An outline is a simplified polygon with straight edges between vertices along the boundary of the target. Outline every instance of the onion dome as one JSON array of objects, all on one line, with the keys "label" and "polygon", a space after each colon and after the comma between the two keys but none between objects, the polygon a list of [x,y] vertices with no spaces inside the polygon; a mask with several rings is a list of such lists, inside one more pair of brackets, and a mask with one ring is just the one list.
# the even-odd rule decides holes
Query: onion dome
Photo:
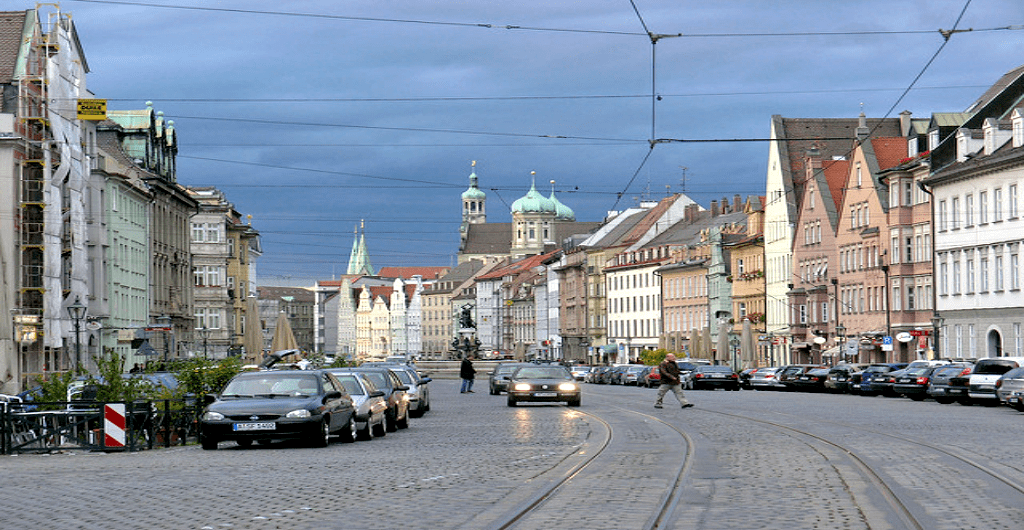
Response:
[{"label": "onion dome", "polygon": [[538,192],[535,186],[535,182],[531,182],[531,187],[527,194],[513,202],[511,209],[513,213],[541,213],[556,214],[556,209],[555,204],[549,199]]},{"label": "onion dome", "polygon": [[555,206],[556,221],[575,221],[575,214],[573,210],[563,203],[561,203],[555,196],[553,191],[549,199]]}]

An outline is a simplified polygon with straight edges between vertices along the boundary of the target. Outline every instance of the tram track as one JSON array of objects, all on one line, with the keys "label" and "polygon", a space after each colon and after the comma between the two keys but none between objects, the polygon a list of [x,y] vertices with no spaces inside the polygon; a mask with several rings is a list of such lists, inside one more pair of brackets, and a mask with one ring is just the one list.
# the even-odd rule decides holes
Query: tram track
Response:
[{"label": "tram track", "polygon": [[[606,436],[584,460],[575,464],[510,512],[486,528],[496,530],[542,527],[532,521],[544,518],[546,511],[564,517],[564,504],[572,504],[575,500],[563,500],[561,505],[556,505],[561,496],[571,499],[588,498],[595,503],[593,483],[602,481],[602,475],[617,472],[622,460],[631,461],[633,457],[644,455],[632,454],[619,443],[619,438],[630,438],[625,427],[615,427],[623,415],[643,417],[645,423],[661,426],[664,431],[676,435],[685,445],[684,456],[664,478],[667,485],[659,494],[656,501],[645,503],[644,508],[649,515],[638,527],[628,523],[625,527],[646,530],[656,530],[665,528],[672,515],[673,507],[678,501],[680,488],[692,466],[694,444],[692,438],[679,427],[658,417],[619,407],[609,406],[607,411],[574,410],[604,426]],[[623,521],[610,519],[608,528],[623,528]],[[663,462],[646,462],[649,467],[663,469]],[[642,491],[650,487],[651,483],[637,483],[636,488]],[[660,447],[674,442],[660,440]],[[619,415],[610,421],[605,417]],[[650,498],[650,491],[642,497]]]}]

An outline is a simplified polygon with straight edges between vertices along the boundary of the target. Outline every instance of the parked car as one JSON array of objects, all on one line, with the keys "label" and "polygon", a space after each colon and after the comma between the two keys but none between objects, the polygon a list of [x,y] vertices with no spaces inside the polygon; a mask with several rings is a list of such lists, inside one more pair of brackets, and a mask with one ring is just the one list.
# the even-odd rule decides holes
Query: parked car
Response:
[{"label": "parked car", "polygon": [[613,367],[609,366],[606,366],[601,368],[595,377],[597,384],[609,384],[612,376]]},{"label": "parked car", "polygon": [[881,384],[876,387],[872,388],[872,380],[876,377],[880,377],[894,371],[899,370],[907,366],[907,363],[876,363],[870,365],[861,372],[861,379],[859,387],[859,393],[863,395],[876,395],[877,389],[881,389]]},{"label": "parked car", "polygon": [[1024,391],[1024,367],[1019,367],[1011,370],[1002,375],[995,383],[997,399],[1002,403],[1007,404],[1009,396],[1015,392]]},{"label": "parked car", "polygon": [[621,375],[622,385],[629,385],[640,386],[639,379],[641,373],[649,369],[649,367],[641,365],[627,366]]},{"label": "parked car", "polygon": [[574,377],[578,381],[583,381],[586,374],[590,371],[591,367],[584,365],[575,365],[570,368],[570,371]]},{"label": "parked car", "polygon": [[679,368],[682,387],[685,389],[693,389],[694,370],[699,366],[706,366],[710,365],[710,362],[697,359],[687,360],[677,361],[676,363]]},{"label": "parked car", "polygon": [[527,363],[508,362],[510,363],[500,363],[489,374],[489,393],[492,395],[499,395],[507,390],[509,378],[513,372],[521,366]]},{"label": "parked car", "polygon": [[904,367],[886,373],[876,374],[872,377],[870,384],[870,392],[875,395],[879,395],[887,397],[896,397],[897,395],[893,388],[896,379],[902,376],[907,369],[905,365]]},{"label": "parked car", "polygon": [[513,407],[522,402],[566,402],[569,407],[579,406],[581,402],[581,389],[570,372],[565,367],[558,365],[526,365],[520,367],[511,375],[508,388],[507,401],[508,406]]},{"label": "parked car", "polygon": [[397,365],[384,365],[396,375],[402,384],[408,388],[407,392],[408,400],[408,415],[414,418],[422,417],[426,411],[430,411],[430,395],[428,383],[432,381],[430,377],[421,375],[416,369],[407,364],[401,364]]},{"label": "parked car", "polygon": [[[930,375],[927,394],[939,403],[946,404],[961,400],[967,399],[967,382],[974,363],[956,363],[939,367]],[[952,384],[955,377],[960,384]]]},{"label": "parked car", "polygon": [[660,386],[660,371],[657,365],[645,367],[645,370],[641,374],[641,378],[638,384],[648,388]]},{"label": "parked car", "polygon": [[388,408],[384,391],[377,389],[371,380],[367,378],[366,374],[346,371],[346,368],[328,369],[344,387],[353,401],[355,409],[356,437],[361,440],[369,440],[376,436],[381,437],[386,435],[386,414]]},{"label": "parked car", "polygon": [[317,447],[327,447],[332,435],[338,434],[346,441],[353,440],[356,433],[354,403],[344,387],[332,374],[322,370],[304,371],[252,371],[239,374],[230,380],[219,395],[208,395],[204,401],[206,405],[200,419],[200,440],[203,450],[216,450],[220,441],[232,440],[244,447],[256,441],[264,443],[274,439],[299,439]]},{"label": "parked car", "polygon": [[831,368],[824,384],[826,390],[837,393],[846,393],[850,391],[850,382],[854,375],[859,373],[868,366],[867,364],[851,363],[844,363]]},{"label": "parked car", "polygon": [[1024,364],[1024,357],[997,357],[995,358],[986,358],[978,360],[973,369],[969,379],[968,396],[972,402],[987,404],[998,404],[995,382],[1003,375],[1011,370]]},{"label": "parked car", "polygon": [[609,384],[616,385],[625,385],[625,375],[627,371],[630,367],[629,365],[620,365],[618,366],[614,366],[609,373]]},{"label": "parked car", "polygon": [[936,365],[934,366],[928,366],[908,367],[901,371],[900,375],[895,377],[892,387],[893,392],[899,395],[905,396],[913,400],[918,401],[924,400],[928,396],[927,392],[931,375],[942,366]]},{"label": "parked car", "polygon": [[386,428],[388,432],[392,432],[409,427],[409,404],[410,400],[408,394],[409,387],[403,384],[399,378],[387,368],[379,366],[361,367],[349,368],[350,371],[365,373],[378,389],[384,391],[388,407],[386,418]]},{"label": "parked car", "polygon": [[783,384],[777,380],[778,372],[782,369],[779,367],[764,367],[758,369],[752,373],[749,381],[751,389],[758,390],[764,390],[771,389],[775,390],[785,388]]},{"label": "parked car", "polygon": [[797,376],[789,380],[786,386],[790,386],[793,390],[809,392],[819,392],[825,390],[825,384],[831,368],[823,367],[825,368],[812,368]]},{"label": "parked car", "polygon": [[1020,412],[1024,412],[1024,391],[1016,391],[1007,396],[1006,400],[1006,404],[1014,408]]},{"label": "parked car", "polygon": [[693,377],[693,389],[713,389],[722,388],[726,390],[739,390],[738,375],[731,367],[723,365],[701,365],[696,367],[692,373]]},{"label": "parked car", "polygon": [[809,370],[816,368],[826,368],[826,366],[818,364],[793,364],[784,366],[776,375],[779,382],[788,390],[793,388],[793,381]]}]

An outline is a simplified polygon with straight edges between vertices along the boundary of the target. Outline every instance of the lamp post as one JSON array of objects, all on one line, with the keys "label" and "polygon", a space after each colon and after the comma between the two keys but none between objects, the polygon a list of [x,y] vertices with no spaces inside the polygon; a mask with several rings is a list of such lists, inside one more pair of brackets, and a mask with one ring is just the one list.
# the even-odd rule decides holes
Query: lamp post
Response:
[{"label": "lamp post", "polygon": [[733,336],[730,340],[731,350],[731,367],[734,371],[738,371],[739,365],[738,356],[738,352],[740,341],[737,337]]},{"label": "lamp post", "polygon": [[940,356],[941,352],[939,347],[940,331],[944,322],[944,317],[943,317],[937,313],[933,313],[931,320],[933,327],[933,359],[937,360],[941,358]]},{"label": "lamp post", "polygon": [[846,330],[845,326],[837,323],[835,329],[836,339],[840,348],[840,357],[842,361],[846,361],[845,334]]},{"label": "lamp post", "polygon": [[163,361],[165,366],[169,359],[169,354],[170,348],[168,331],[171,326],[172,318],[167,315],[163,315],[155,319],[159,322],[161,328],[163,328],[164,348],[164,357]]},{"label": "lamp post", "polygon": [[75,340],[75,363],[74,367],[76,374],[80,369],[80,329],[81,321],[85,316],[87,309],[85,306],[80,303],[80,299],[76,297],[75,303],[67,307],[68,314],[74,320]]},{"label": "lamp post", "polygon": [[208,340],[213,330],[204,326],[196,329],[203,341],[203,345],[204,359],[208,359]]}]

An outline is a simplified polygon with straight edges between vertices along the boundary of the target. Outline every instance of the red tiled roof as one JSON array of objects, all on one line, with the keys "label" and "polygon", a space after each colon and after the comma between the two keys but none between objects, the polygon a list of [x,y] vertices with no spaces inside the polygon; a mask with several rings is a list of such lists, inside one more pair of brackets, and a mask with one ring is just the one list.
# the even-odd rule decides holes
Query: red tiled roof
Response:
[{"label": "red tiled roof", "polygon": [[822,162],[822,169],[825,175],[831,195],[837,211],[841,209],[843,197],[843,192],[849,172],[849,160],[827,160]]},{"label": "red tiled roof", "polygon": [[410,279],[414,276],[418,275],[426,279],[438,279],[449,271],[451,267],[437,266],[416,266],[414,267],[383,267],[378,271],[377,276],[384,278],[393,278]]},{"label": "red tiled roof", "polygon": [[498,279],[508,275],[518,274],[539,265],[562,250],[558,249],[545,254],[531,256],[512,263],[506,266],[497,268],[486,274],[477,277],[477,281]]},{"label": "red tiled roof", "polygon": [[905,139],[901,137],[886,137],[882,138],[874,138],[871,140],[880,171],[898,165],[907,155],[907,144]]}]

